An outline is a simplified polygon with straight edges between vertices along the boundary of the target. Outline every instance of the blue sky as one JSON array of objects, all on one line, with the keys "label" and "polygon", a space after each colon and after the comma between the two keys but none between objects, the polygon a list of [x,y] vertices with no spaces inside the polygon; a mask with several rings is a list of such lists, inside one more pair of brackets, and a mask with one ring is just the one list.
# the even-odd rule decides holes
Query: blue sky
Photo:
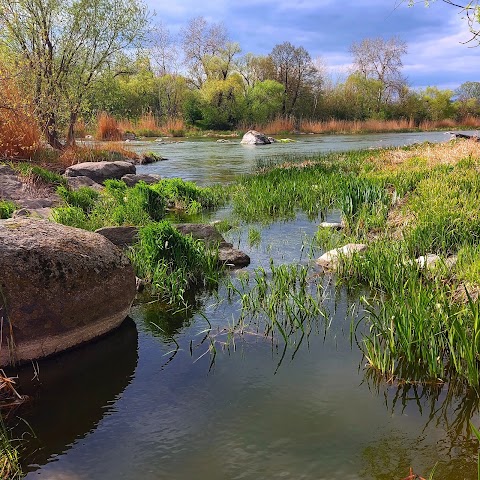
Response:
[{"label": "blue sky", "polygon": [[475,48],[461,43],[470,39],[468,27],[457,9],[438,0],[426,9],[421,0],[415,7],[408,7],[406,3],[399,0],[293,0],[244,0],[240,1],[212,0],[146,0],[149,7],[157,13],[153,21],[160,21],[175,35],[192,17],[203,16],[208,22],[223,22],[227,28],[231,39],[240,43],[243,53],[268,54],[276,44],[289,41],[296,46],[304,46],[313,58],[320,57],[334,78],[341,78],[348,70],[351,59],[349,48],[352,42],[365,38],[398,36],[408,44],[408,53],[404,58],[404,74],[412,88],[423,88],[429,85],[453,89],[466,81],[480,81],[480,47]]}]

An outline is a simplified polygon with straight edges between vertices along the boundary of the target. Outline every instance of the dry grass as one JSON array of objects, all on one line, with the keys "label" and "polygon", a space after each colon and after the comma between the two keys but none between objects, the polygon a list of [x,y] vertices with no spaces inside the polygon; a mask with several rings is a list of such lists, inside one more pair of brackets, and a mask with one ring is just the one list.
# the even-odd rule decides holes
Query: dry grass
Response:
[{"label": "dry grass", "polygon": [[301,122],[300,130],[305,133],[314,133],[318,134],[325,133],[350,133],[373,132],[386,132],[410,130],[415,128],[414,120],[374,120],[356,121],[338,120],[332,119],[327,121],[319,121],[305,120]]},{"label": "dry grass", "polygon": [[434,144],[427,143],[406,149],[399,148],[385,151],[379,156],[372,157],[372,160],[378,165],[382,167],[388,166],[392,167],[407,163],[415,163],[426,162],[427,166],[432,167],[438,165],[455,165],[460,161],[465,159],[480,160],[480,142],[469,140],[459,139],[444,143]]},{"label": "dry grass", "polygon": [[97,120],[96,139],[104,141],[120,141],[123,137],[123,132],[118,123],[116,119],[112,116],[105,112],[102,112],[99,116]]},{"label": "dry grass", "polygon": [[35,151],[39,148],[41,135],[34,113],[32,105],[20,92],[14,81],[6,72],[6,71],[0,63],[0,89],[1,93],[0,100],[0,157],[26,158],[30,158]]},{"label": "dry grass", "polygon": [[90,162],[119,160],[127,158],[133,160],[138,159],[138,154],[124,148],[122,143],[118,142],[104,143],[96,142],[85,146],[77,146],[69,148],[60,154],[59,161],[65,169],[66,168],[77,163]]},{"label": "dry grass", "polygon": [[134,122],[127,119],[123,119],[118,122],[118,125],[121,131],[126,132],[133,132],[138,136],[156,137],[163,136],[184,136],[186,126],[182,118],[170,118],[163,122],[159,122],[153,114],[149,113],[142,115],[138,121]]},{"label": "dry grass", "polygon": [[295,131],[295,119],[292,117],[278,117],[266,124],[253,125],[240,125],[239,128],[242,131],[251,129],[263,132],[269,135],[277,135],[282,133],[286,133]]}]

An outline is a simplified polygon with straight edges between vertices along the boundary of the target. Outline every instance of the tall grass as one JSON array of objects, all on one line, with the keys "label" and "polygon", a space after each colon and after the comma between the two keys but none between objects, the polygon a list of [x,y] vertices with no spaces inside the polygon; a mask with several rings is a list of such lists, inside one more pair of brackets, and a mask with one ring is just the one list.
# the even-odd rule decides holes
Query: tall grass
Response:
[{"label": "tall grass", "polygon": [[0,88],[2,101],[0,107],[0,157],[29,158],[40,148],[41,133],[34,112],[33,104],[22,94],[15,83],[15,79],[9,75],[9,69],[0,62]]},{"label": "tall grass", "polygon": [[0,414],[0,478],[11,480],[20,479],[24,477],[20,464],[18,451],[15,446],[14,441],[11,437],[10,433],[4,423],[3,419]]},{"label": "tall grass", "polygon": [[123,139],[123,133],[116,119],[112,116],[105,112],[101,112],[98,117],[97,120],[96,139],[104,141],[117,141]]},{"label": "tall grass", "polygon": [[182,118],[169,118],[163,121],[159,121],[152,112],[144,114],[136,121],[126,119],[122,119],[118,121],[119,128],[125,132],[133,132],[138,136],[151,137],[166,136],[181,137],[185,136],[186,128],[185,124]]},{"label": "tall grass", "polygon": [[153,293],[172,303],[184,302],[186,293],[192,286],[211,287],[217,285],[219,276],[218,256],[215,252],[208,249],[204,242],[182,235],[167,220],[157,223],[152,223],[143,227],[139,231],[139,241],[129,253],[138,275],[151,283]]}]

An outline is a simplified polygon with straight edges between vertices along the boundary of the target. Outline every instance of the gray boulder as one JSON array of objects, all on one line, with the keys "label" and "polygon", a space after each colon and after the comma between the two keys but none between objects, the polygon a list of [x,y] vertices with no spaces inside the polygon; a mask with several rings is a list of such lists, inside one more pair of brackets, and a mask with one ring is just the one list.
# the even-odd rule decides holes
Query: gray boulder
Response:
[{"label": "gray boulder", "polygon": [[112,227],[104,227],[96,230],[95,232],[105,237],[115,245],[122,248],[127,247],[132,245],[138,241],[138,227],[132,226],[116,226]]},{"label": "gray boulder", "polygon": [[0,365],[34,360],[60,352],[105,334],[120,325],[127,315],[136,292],[134,271],[127,257],[106,238],[94,233],[46,221],[19,218],[0,221],[0,316],[3,320],[0,356]]},{"label": "gray boulder", "polygon": [[233,248],[232,244],[226,241],[213,225],[207,224],[178,224],[173,226],[184,235],[191,235],[193,238],[202,240],[208,245],[218,247],[219,255],[219,264],[235,268],[242,268],[250,264],[250,257],[242,251]]},{"label": "gray boulder", "polygon": [[77,176],[73,177],[67,177],[67,184],[70,189],[75,191],[83,187],[89,187],[93,189],[98,191],[103,190],[104,187],[98,183],[97,183],[90,178],[86,176]]},{"label": "gray boulder", "polygon": [[141,181],[147,184],[152,184],[157,183],[161,180],[161,176],[156,174],[127,174],[122,176],[121,180],[125,182],[127,186],[132,187]]},{"label": "gray boulder", "polygon": [[220,246],[219,251],[219,263],[232,268],[242,268],[248,266],[250,263],[250,257],[245,253],[241,251],[231,247],[225,246]]},{"label": "gray boulder", "polygon": [[263,145],[270,144],[272,143],[266,135],[262,133],[258,132],[254,130],[248,130],[244,135],[240,143],[242,144],[251,145]]},{"label": "gray boulder", "polygon": [[214,244],[221,245],[227,243],[221,234],[217,230],[213,225],[207,224],[177,224],[173,226],[184,235],[191,235],[195,239],[199,239],[204,241],[210,245]]},{"label": "gray boulder", "polygon": [[124,175],[136,173],[136,167],[131,162],[123,161],[116,161],[112,162],[104,161],[99,162],[86,162],[77,164],[70,167],[65,171],[65,177],[72,177],[85,176],[99,184],[108,179],[121,179]]}]

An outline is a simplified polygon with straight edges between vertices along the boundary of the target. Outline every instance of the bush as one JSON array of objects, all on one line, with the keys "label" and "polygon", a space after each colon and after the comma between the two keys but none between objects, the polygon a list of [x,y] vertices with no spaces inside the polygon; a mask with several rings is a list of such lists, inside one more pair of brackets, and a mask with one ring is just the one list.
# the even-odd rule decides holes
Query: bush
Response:
[{"label": "bush", "polygon": [[0,201],[0,219],[7,219],[11,217],[12,213],[16,210],[16,206],[13,202],[9,201]]}]

